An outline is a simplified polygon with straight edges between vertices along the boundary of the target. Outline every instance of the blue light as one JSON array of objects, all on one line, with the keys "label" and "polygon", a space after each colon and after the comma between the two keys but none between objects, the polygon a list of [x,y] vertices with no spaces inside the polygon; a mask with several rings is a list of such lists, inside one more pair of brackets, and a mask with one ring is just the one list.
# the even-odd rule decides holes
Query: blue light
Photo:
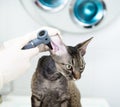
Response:
[{"label": "blue light", "polygon": [[55,8],[63,4],[64,2],[64,0],[39,0],[40,3],[43,3],[41,4],[47,7],[54,8]]},{"label": "blue light", "polygon": [[105,11],[104,6],[104,5],[102,1],[100,0],[77,0],[74,5],[73,9],[73,13],[77,20],[87,25],[94,25],[98,23],[102,20],[104,13],[104,9]]}]

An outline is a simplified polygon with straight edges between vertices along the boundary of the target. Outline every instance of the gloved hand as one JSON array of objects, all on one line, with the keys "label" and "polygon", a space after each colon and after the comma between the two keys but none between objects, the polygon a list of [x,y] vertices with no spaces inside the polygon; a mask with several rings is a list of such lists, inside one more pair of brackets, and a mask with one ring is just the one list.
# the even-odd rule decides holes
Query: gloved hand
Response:
[{"label": "gloved hand", "polygon": [[[62,38],[59,30],[55,29],[56,28],[47,27],[43,27],[39,29],[35,32],[41,31],[39,30],[44,30],[48,31],[48,35],[49,35],[52,41],[52,47],[54,48],[53,50],[54,52],[57,48],[57,46],[60,46],[60,42],[62,42],[62,39],[60,38]],[[39,51],[42,52],[49,51],[49,50],[48,46],[47,46],[43,44],[42,44],[37,47],[39,47]],[[56,45],[56,46],[55,47],[55,45]]]},{"label": "gloved hand", "polygon": [[39,53],[39,51],[38,47],[36,48],[31,49],[27,50],[21,50],[21,49],[26,43],[32,39],[36,38],[35,37],[34,33],[30,33],[32,34],[25,35],[24,37],[20,37],[15,39],[10,40],[6,42],[4,42],[4,50],[3,48],[0,52],[0,71],[2,82],[0,85],[3,84],[7,83],[15,79],[23,74],[30,66],[30,59],[35,56],[35,55]]},{"label": "gloved hand", "polygon": [[59,31],[53,28],[46,27],[42,27],[42,28],[35,31],[31,33],[24,36],[25,37],[21,37],[14,39],[10,40],[6,42],[4,42],[4,50],[3,48],[0,52],[0,85],[4,84],[16,79],[18,77],[22,75],[26,70],[27,72],[27,70],[30,66],[30,59],[36,55],[40,52],[41,52],[49,50],[49,48],[48,47],[44,45],[40,45],[38,49],[38,47],[26,50],[21,50],[23,46],[24,46],[31,40],[35,38],[36,38],[36,33],[41,30],[43,29],[48,31],[48,33],[51,37],[52,38],[56,37],[54,36],[59,33]]}]

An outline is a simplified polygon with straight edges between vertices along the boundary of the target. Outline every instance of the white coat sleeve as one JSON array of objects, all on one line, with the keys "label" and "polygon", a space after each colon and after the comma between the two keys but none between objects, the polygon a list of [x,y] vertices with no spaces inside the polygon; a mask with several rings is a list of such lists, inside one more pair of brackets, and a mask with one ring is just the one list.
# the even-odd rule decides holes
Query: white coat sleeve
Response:
[{"label": "white coat sleeve", "polygon": [[41,30],[43,29],[48,31],[48,33],[51,37],[51,40],[52,38],[54,42],[54,38],[58,35],[55,35],[60,33],[59,30],[53,28],[47,27],[42,27],[42,28],[37,30],[37,31],[30,33],[22,37],[16,38],[13,39],[8,41],[4,42],[4,49],[0,50],[0,88],[5,84],[16,79],[21,76],[29,69],[31,64],[30,62],[31,58],[32,58],[38,54],[40,52],[47,51],[48,49],[48,47],[44,45],[40,45],[39,49],[38,47],[26,50],[21,50],[24,45],[25,47],[26,43],[27,43],[31,40],[35,39],[36,37],[36,33]]},{"label": "white coat sleeve", "polygon": [[0,90],[3,86],[3,77],[1,73],[0,74]]}]

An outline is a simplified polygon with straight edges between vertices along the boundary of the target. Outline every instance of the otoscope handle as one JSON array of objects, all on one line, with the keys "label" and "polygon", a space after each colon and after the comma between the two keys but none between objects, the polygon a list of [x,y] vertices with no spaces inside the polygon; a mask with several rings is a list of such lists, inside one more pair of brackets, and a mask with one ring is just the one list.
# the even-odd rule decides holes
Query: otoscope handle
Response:
[{"label": "otoscope handle", "polygon": [[30,40],[32,41],[28,42],[29,43],[22,48],[23,49],[27,49],[34,48],[39,45],[43,43],[40,39],[33,39],[35,40]]},{"label": "otoscope handle", "polygon": [[38,31],[37,38],[30,41],[21,49],[25,50],[23,49],[28,49],[33,48],[43,43],[44,44],[49,45],[51,40],[49,36],[48,37],[48,32],[45,30],[43,30],[39,32]]}]

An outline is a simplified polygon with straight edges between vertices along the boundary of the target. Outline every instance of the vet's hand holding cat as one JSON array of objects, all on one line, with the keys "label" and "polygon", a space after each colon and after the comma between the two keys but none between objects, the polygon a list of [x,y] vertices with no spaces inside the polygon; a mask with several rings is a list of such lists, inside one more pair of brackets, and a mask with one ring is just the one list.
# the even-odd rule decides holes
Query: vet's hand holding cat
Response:
[{"label": "vet's hand holding cat", "polygon": [[55,35],[59,33],[59,31],[53,28],[47,27],[43,27],[39,29],[38,30],[26,35],[22,37],[16,38],[3,43],[4,44],[4,48],[0,50],[0,87],[1,89],[3,85],[13,80],[14,80],[25,73],[30,67],[31,64],[30,63],[31,58],[32,58],[38,54],[40,52],[47,51],[48,49],[48,47],[42,44],[38,47],[26,50],[22,50],[21,48],[27,43],[31,40],[35,38],[36,38],[36,32],[38,32],[38,31],[43,29],[48,31],[49,36],[51,36],[51,39],[55,37]]}]

